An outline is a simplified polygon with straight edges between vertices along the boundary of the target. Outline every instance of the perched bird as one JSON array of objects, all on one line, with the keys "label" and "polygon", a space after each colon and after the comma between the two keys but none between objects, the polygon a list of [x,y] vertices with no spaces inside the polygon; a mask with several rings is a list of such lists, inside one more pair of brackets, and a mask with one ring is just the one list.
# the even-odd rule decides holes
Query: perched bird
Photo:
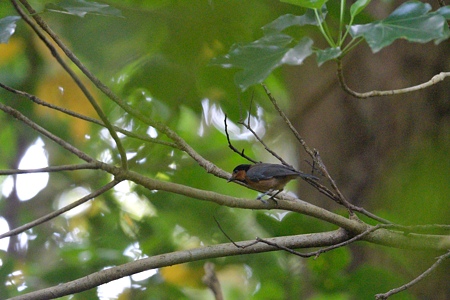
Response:
[{"label": "perched bird", "polygon": [[236,181],[240,181],[257,190],[265,192],[265,193],[257,198],[259,200],[266,195],[274,191],[278,191],[269,198],[270,199],[274,198],[277,194],[281,192],[286,184],[290,181],[298,177],[307,178],[318,180],[318,178],[312,175],[303,173],[283,165],[278,164],[260,163],[251,165],[249,164],[243,164],[239,165],[234,169],[231,177],[227,182]]}]

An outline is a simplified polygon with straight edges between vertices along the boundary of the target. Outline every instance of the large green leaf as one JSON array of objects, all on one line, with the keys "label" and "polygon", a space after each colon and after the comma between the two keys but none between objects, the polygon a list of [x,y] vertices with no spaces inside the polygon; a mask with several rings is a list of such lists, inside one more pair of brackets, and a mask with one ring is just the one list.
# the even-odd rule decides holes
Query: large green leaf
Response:
[{"label": "large green leaf", "polygon": [[363,25],[355,25],[350,27],[350,34],[354,37],[364,37],[374,53],[391,44],[397,39],[403,38],[409,41],[424,43],[431,41],[440,42],[449,37],[450,33],[446,20],[448,17],[448,8],[443,8],[435,12],[429,13],[431,6],[426,3],[413,1],[404,3],[399,7],[390,15],[386,19]]},{"label": "large green leaf", "polygon": [[46,5],[46,10],[51,11],[83,17],[87,14],[92,14],[108,16],[122,17],[121,11],[106,4],[99,3],[95,2],[90,2],[83,0],[64,0],[56,4],[50,4]]},{"label": "large green leaf", "polygon": [[318,9],[322,7],[328,0],[279,0],[282,2],[288,3],[299,6],[307,8]]},{"label": "large green leaf", "polygon": [[[315,25],[319,25],[314,10],[308,9],[304,15],[298,16],[290,14],[283,15],[278,18],[270,23],[262,27],[262,28],[266,34],[276,32],[280,32],[289,27],[294,26]],[[324,22],[323,21],[327,13],[326,6],[323,6],[320,15],[320,22]]]},{"label": "large green leaf", "polygon": [[16,26],[16,21],[20,19],[20,17],[18,16],[7,16],[7,17],[0,19],[0,43],[7,43],[10,37],[14,34]]},{"label": "large green leaf", "polygon": [[353,4],[351,5],[350,12],[352,19],[362,11],[363,11],[366,6],[372,1],[370,0],[358,0]]},{"label": "large green leaf", "polygon": [[250,86],[261,82],[277,67],[283,64],[294,65],[298,65],[302,63],[304,59],[312,54],[312,47],[313,41],[309,38],[304,38],[297,43],[294,47],[287,47],[294,39],[288,35],[282,34],[275,34],[266,36],[249,44],[241,44],[233,45],[229,53],[223,56],[215,58],[211,61],[211,65],[219,65],[225,68],[239,68],[244,69],[235,75],[235,82],[242,90],[246,90]]},{"label": "large green leaf", "polygon": [[341,49],[338,47],[334,48],[329,48],[322,50],[316,50],[317,60],[318,65],[320,66],[327,61],[334,59],[340,56],[342,53]]}]

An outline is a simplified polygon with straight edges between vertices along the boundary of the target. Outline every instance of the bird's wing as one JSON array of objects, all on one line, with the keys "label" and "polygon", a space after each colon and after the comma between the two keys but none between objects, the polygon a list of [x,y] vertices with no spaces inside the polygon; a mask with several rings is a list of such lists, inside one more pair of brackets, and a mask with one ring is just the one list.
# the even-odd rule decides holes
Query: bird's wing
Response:
[{"label": "bird's wing", "polygon": [[257,164],[252,166],[247,172],[247,176],[250,180],[255,181],[265,180],[277,177],[294,176],[299,175],[299,173],[287,167],[282,165],[260,163],[262,164]]}]

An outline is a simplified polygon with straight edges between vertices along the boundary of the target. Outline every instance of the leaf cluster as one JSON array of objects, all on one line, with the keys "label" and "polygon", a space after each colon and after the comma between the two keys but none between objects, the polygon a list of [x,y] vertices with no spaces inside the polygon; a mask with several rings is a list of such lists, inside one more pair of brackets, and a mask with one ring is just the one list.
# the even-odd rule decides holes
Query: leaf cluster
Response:
[{"label": "leaf cluster", "polygon": [[[227,54],[214,58],[210,63],[225,68],[238,68],[243,70],[238,72],[235,77],[235,82],[243,91],[255,84],[263,82],[276,67],[283,65],[300,65],[308,57],[315,53],[318,66],[330,60],[340,60],[364,40],[375,53],[390,45],[397,39],[404,39],[411,42],[424,43],[433,41],[437,44],[449,38],[450,32],[446,20],[450,20],[450,6],[442,7],[435,11],[431,11],[431,4],[415,1],[409,1],[402,4],[386,18],[363,24],[357,24],[355,20],[371,2],[370,0],[359,0],[352,4],[348,11],[345,0],[340,1],[341,6],[338,18],[337,30],[332,30],[329,24],[331,18],[327,13],[327,1],[304,1],[290,0],[285,2],[290,3],[306,9],[305,14],[298,16],[290,14],[282,15],[262,28],[264,36],[257,40],[249,43],[242,43],[233,45]],[[314,26],[328,47],[324,48],[318,48],[314,46],[313,38],[303,34],[299,36],[292,36],[283,31],[295,26],[299,27]]]}]

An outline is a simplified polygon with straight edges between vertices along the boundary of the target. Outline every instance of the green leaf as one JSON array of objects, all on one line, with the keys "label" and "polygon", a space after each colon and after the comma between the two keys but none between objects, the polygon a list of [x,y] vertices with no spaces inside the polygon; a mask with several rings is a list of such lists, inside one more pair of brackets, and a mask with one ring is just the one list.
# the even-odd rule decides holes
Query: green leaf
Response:
[{"label": "green leaf", "polygon": [[0,19],[0,43],[8,43],[10,37],[14,34],[16,26],[16,21],[20,19],[20,17],[18,16],[7,16],[7,17]]},{"label": "green leaf", "polygon": [[352,4],[350,10],[351,17],[352,19],[362,11],[371,1],[372,0],[359,0]]},{"label": "green leaf", "polygon": [[435,12],[443,16],[444,18],[449,19],[450,19],[450,6],[446,6],[442,7]]},{"label": "green leaf", "polygon": [[428,13],[431,9],[431,5],[415,1],[413,2],[406,2],[399,7],[389,16],[386,19],[363,25],[355,25],[350,27],[350,34],[354,37],[364,37],[374,53],[391,44],[397,39],[402,38],[414,42],[425,43],[434,40],[437,44],[450,36],[449,30],[446,21],[446,17],[448,14],[448,9],[441,9],[435,12]]},{"label": "green leaf", "polygon": [[319,50],[315,51],[317,55],[317,62],[319,66],[320,66],[327,61],[334,59],[338,57],[342,54],[340,47],[336,47],[338,48],[328,48],[323,50]]},{"label": "green leaf", "polygon": [[250,86],[261,82],[270,75],[275,68],[283,64],[294,65],[298,65],[302,63],[304,59],[312,54],[312,47],[313,41],[309,38],[303,38],[292,48],[287,46],[294,40],[289,35],[281,34],[267,35],[258,40],[248,44],[241,44],[233,45],[229,53],[223,56],[215,58],[211,61],[211,65],[218,65],[227,68],[239,68],[244,69],[235,75],[235,82],[242,90],[246,90]]},{"label": "green leaf", "polygon": [[328,0],[281,0],[279,1],[283,2],[299,6],[307,8],[316,9],[318,9],[322,7]]},{"label": "green leaf", "polygon": [[[293,26],[316,25],[316,26],[320,24],[317,21],[315,13],[313,9],[308,9],[305,14],[300,16],[296,16],[291,14],[287,14],[280,17],[268,24],[262,27],[263,30],[266,34],[271,33],[280,32],[289,27]],[[320,16],[320,22],[324,22],[323,21],[327,13],[326,6],[323,6]]]},{"label": "green leaf", "polygon": [[83,17],[87,14],[93,14],[107,16],[111,16],[122,17],[121,11],[106,4],[99,3],[95,2],[90,2],[83,0],[64,0],[56,4],[49,3],[51,4],[46,5],[46,10],[61,13],[79,16],[79,17]]}]

